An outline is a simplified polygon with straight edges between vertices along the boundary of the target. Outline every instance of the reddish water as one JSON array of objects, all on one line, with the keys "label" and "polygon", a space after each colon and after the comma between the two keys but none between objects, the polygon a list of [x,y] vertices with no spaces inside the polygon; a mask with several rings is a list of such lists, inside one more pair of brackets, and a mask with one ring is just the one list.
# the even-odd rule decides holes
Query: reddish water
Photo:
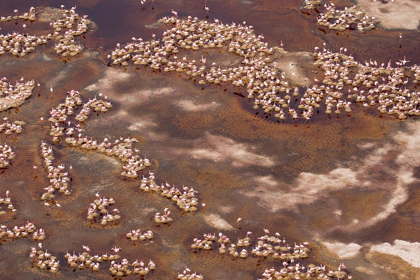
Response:
[{"label": "reddish water", "polygon": [[[81,39],[86,48],[82,54],[66,63],[57,58],[50,43],[24,58],[0,56],[0,77],[6,76],[13,82],[23,76],[26,80],[33,79],[41,85],[21,107],[1,113],[0,117],[25,121],[24,132],[17,136],[0,134],[0,141],[11,145],[16,154],[11,167],[0,173],[0,197],[9,189],[16,212],[0,216],[1,223],[11,228],[29,221],[47,232],[44,248],[60,259],[62,266],[57,276],[32,266],[29,257],[30,248],[36,244],[31,239],[2,242],[0,246],[0,279],[113,279],[108,270],[110,263],[102,263],[99,272],[67,268],[64,252],[82,252],[82,245],[88,245],[94,254],[110,253],[112,246],[122,247],[121,257],[131,261],[152,259],[158,268],[145,278],[158,279],[172,279],[187,266],[203,275],[207,279],[258,279],[266,268],[282,266],[280,261],[274,263],[272,259],[260,261],[252,257],[234,260],[215,251],[194,252],[190,247],[194,238],[202,238],[202,234],[223,232],[233,240],[244,237],[251,230],[255,236],[263,235],[263,229],[281,233],[289,243],[308,241],[311,249],[310,256],[304,263],[325,264],[335,270],[342,261],[327,250],[323,242],[357,243],[363,247],[360,253],[344,261],[353,279],[408,279],[418,279],[419,274],[399,258],[369,252],[369,246],[399,239],[418,243],[420,185],[415,150],[405,143],[419,143],[415,133],[419,127],[415,117],[401,123],[392,116],[380,117],[374,112],[357,109],[349,116],[328,116],[321,113],[308,123],[300,122],[276,123],[255,112],[246,98],[231,93],[237,90],[228,86],[207,86],[203,88],[178,73],[159,73],[143,67],[133,68],[108,67],[106,56],[119,41],[122,45],[134,36],[149,39],[153,33],[159,37],[165,27],[148,28],[164,16],[170,16],[173,8],[181,18],[189,15],[205,18],[203,3],[195,1],[150,1],[143,6],[137,1],[66,1],[65,6],[77,5],[77,13],[88,15],[98,28]],[[79,89],[85,102],[102,91],[114,105],[110,112],[97,116],[93,113],[84,126],[84,134],[98,139],[126,137],[138,138],[137,149],[151,161],[158,183],[192,186],[199,191],[198,198],[207,205],[194,214],[181,212],[175,204],[157,194],[142,192],[139,188],[140,182],[120,176],[122,163],[97,153],[70,147],[63,141],[53,147],[56,164],[73,165],[70,172],[72,196],[58,198],[61,208],[46,208],[39,199],[48,183],[39,148],[42,141],[52,144],[49,132],[48,111],[65,100],[66,91]],[[398,60],[405,54],[412,63],[420,64],[419,31],[400,31],[377,30],[364,34],[349,32],[323,32],[316,27],[316,12],[302,13],[299,9],[301,1],[210,1],[209,19],[217,18],[224,22],[246,22],[271,45],[283,44],[287,51],[311,51],[325,42],[334,51],[345,45],[356,59],[362,61],[373,58],[379,61]],[[88,205],[95,199],[95,192],[114,198],[122,218],[117,225],[103,227],[90,224],[86,218]],[[11,1],[1,4],[2,15],[13,14],[14,9],[27,10],[31,7],[58,7],[56,1]],[[125,238],[125,233],[136,228],[154,231],[154,242],[131,242]],[[152,216],[167,207],[171,210],[174,221],[168,226],[156,226]],[[412,172],[412,181],[403,183],[402,191],[406,196],[395,202],[395,209],[388,214],[386,209],[394,200],[404,172]],[[217,215],[231,225],[231,229],[219,229],[208,220]],[[1,23],[2,33],[22,26],[11,23]],[[209,57],[223,62],[229,59],[210,52]],[[401,49],[397,39],[399,31],[406,38]],[[33,23],[34,34],[45,28],[42,24]],[[238,217],[243,219],[240,229],[235,229]],[[340,6],[352,5],[350,1],[340,1]],[[387,213],[384,218],[375,218],[382,213]],[[412,155],[412,161],[401,160]]]}]

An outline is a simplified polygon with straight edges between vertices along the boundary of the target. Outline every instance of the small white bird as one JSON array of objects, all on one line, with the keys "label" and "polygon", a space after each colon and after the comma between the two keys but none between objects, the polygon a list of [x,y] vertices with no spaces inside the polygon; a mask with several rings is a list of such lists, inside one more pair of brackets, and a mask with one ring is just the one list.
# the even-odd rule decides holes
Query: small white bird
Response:
[{"label": "small white bird", "polygon": [[110,250],[113,251],[116,253],[122,250],[120,249],[122,248],[119,248],[115,246],[115,247]]},{"label": "small white bird", "polygon": [[82,245],[83,249],[87,251],[87,252],[91,252],[90,248],[88,246]]}]

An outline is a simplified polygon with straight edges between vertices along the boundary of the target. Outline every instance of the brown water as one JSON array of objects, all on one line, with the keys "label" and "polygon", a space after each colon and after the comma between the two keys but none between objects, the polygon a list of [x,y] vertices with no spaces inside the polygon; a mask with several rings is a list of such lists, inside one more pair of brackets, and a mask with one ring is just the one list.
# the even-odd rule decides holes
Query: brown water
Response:
[{"label": "brown water", "polygon": [[[306,124],[302,121],[282,123],[267,120],[261,113],[256,114],[246,98],[231,93],[238,90],[228,86],[200,86],[179,73],[159,73],[143,67],[108,67],[107,54],[119,43],[124,44],[134,36],[149,39],[153,33],[159,37],[165,27],[149,28],[163,16],[170,16],[172,8],[182,17],[190,15],[204,18],[203,3],[195,1],[150,1],[143,6],[137,1],[66,1],[65,6],[77,5],[78,14],[86,14],[98,26],[94,32],[89,32],[80,40],[85,46],[83,53],[64,64],[54,53],[52,42],[24,58],[0,56],[0,74],[13,82],[22,76],[27,80],[33,79],[41,85],[21,107],[0,113],[0,117],[25,121],[24,131],[20,136],[0,134],[0,140],[12,146],[17,155],[11,166],[0,174],[0,197],[9,189],[17,213],[0,216],[1,223],[11,228],[29,221],[46,230],[45,248],[61,260],[60,272],[55,275],[32,266],[29,256],[30,248],[36,244],[31,240],[9,240],[0,245],[0,279],[113,279],[108,270],[110,263],[102,263],[100,272],[67,268],[64,252],[82,252],[82,245],[88,245],[94,254],[107,254],[114,245],[122,248],[121,257],[131,261],[152,259],[157,265],[156,270],[144,278],[159,279],[172,279],[187,266],[209,279],[258,279],[266,268],[281,267],[281,262],[252,258],[234,260],[213,250],[196,252],[190,248],[193,238],[202,238],[202,234],[223,232],[233,240],[244,237],[249,230],[256,236],[262,235],[264,227],[273,233],[279,231],[289,243],[309,241],[311,250],[307,263],[324,264],[335,270],[342,261],[354,279],[420,279],[414,267],[395,256],[369,252],[370,246],[399,239],[409,242],[420,242],[418,234],[420,228],[418,147],[420,126],[414,117],[400,123],[392,116],[379,117],[375,112],[358,108],[350,115],[328,116],[321,113]],[[207,205],[194,214],[181,212],[173,203],[157,194],[141,192],[139,180],[128,180],[120,175],[122,163],[97,153],[70,147],[63,141],[58,145],[53,145],[55,164],[71,165],[71,196],[57,198],[62,207],[47,209],[39,199],[48,183],[39,148],[42,141],[52,144],[49,132],[48,111],[64,101],[66,92],[72,89],[81,91],[84,102],[103,92],[113,104],[111,111],[97,116],[93,114],[86,123],[84,134],[99,139],[107,138],[134,137],[140,141],[136,146],[151,161],[158,183],[192,186],[199,191],[198,198]],[[230,1],[209,0],[209,19],[217,18],[224,22],[246,22],[271,45],[283,44],[287,51],[311,51],[325,42],[330,49],[336,51],[345,45],[357,60],[395,61],[406,55],[413,64],[420,63],[419,35],[418,31],[395,31],[379,29],[366,33],[320,31],[316,25],[316,11],[303,12],[299,10],[302,1]],[[103,227],[90,224],[86,218],[87,209],[97,193],[114,198],[122,218],[117,225]],[[58,7],[58,2],[39,0],[1,3],[1,15],[13,14],[15,8],[25,12],[30,7]],[[325,242],[356,243],[363,246],[358,254],[341,260],[326,248]],[[127,231],[138,228],[154,231],[154,242],[131,242],[124,237]],[[171,210],[174,221],[169,225],[156,226],[152,216],[167,207]],[[209,53],[210,59],[236,63],[234,54],[231,61],[217,53]],[[215,226],[215,214],[231,226],[227,229],[220,229]],[[15,23],[1,23],[2,32],[13,29]],[[351,1],[336,1],[337,6],[352,5]],[[405,37],[401,48],[398,43],[399,32]],[[46,26],[33,24],[34,33]],[[240,229],[235,228],[238,217],[243,219]]]}]

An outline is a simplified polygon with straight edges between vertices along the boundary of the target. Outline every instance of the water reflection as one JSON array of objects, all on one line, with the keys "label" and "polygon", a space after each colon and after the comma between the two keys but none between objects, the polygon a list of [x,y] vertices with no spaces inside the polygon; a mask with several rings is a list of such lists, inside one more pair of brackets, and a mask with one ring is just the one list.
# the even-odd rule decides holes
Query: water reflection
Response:
[{"label": "water reflection", "polygon": [[[252,257],[233,259],[214,250],[195,253],[191,246],[194,238],[202,238],[203,234],[223,232],[235,242],[251,231],[257,237],[266,229],[283,235],[289,244],[309,242],[309,259],[302,264],[321,263],[335,271],[342,261],[354,279],[418,278],[415,247],[417,243],[419,186],[418,124],[415,118],[402,122],[386,115],[381,118],[373,112],[355,109],[350,116],[319,116],[308,122],[276,123],[254,113],[247,99],[231,92],[237,90],[228,86],[202,86],[177,73],[164,73],[143,67],[107,68],[107,56],[117,43],[126,43],[133,37],[151,38],[152,34],[161,34],[165,27],[155,24],[162,16],[170,16],[172,9],[179,11],[179,17],[194,15],[204,18],[203,5],[190,1],[163,2],[154,0],[154,11],[150,0],[144,5],[128,1],[123,5],[114,1],[70,2],[65,6],[77,5],[77,13],[86,14],[98,25],[95,32],[87,32],[86,38],[79,38],[85,50],[65,63],[56,57],[53,44],[48,43],[24,58],[1,55],[0,75],[13,82],[23,77],[40,84],[22,106],[0,113],[10,121],[25,121],[21,134],[0,134],[0,142],[9,144],[16,154],[9,167],[0,174],[0,190],[3,195],[8,189],[17,214],[0,215],[1,222],[9,228],[24,225],[28,220],[47,233],[42,247],[60,260],[61,267],[56,276],[32,266],[29,255],[36,243],[28,237],[0,244],[0,272],[8,279],[72,278],[111,279],[108,262],[101,263],[99,271],[67,268],[66,252],[80,254],[87,245],[93,255],[115,254],[110,248],[121,248],[119,255],[131,263],[138,259],[147,264],[151,258],[157,268],[145,278],[172,279],[187,266],[208,279],[259,279],[266,268],[283,268],[282,262]],[[316,27],[316,12],[312,10],[307,15],[300,12],[301,1],[237,1],[209,2],[209,20],[215,17],[225,22],[244,22],[254,26],[256,35],[263,33],[268,44],[281,45],[292,54],[296,51],[310,52],[325,41],[329,48],[338,52],[343,45],[351,49],[356,60],[397,61],[406,55],[411,65],[418,62],[417,31],[372,30],[367,34],[323,32]],[[65,100],[66,93],[72,89],[80,91],[84,103],[103,92],[112,103],[112,110],[100,115],[92,114],[81,126],[83,135],[97,139],[137,138],[135,148],[152,163],[150,170],[156,174],[157,184],[194,187],[200,200],[197,213],[186,213],[158,193],[140,190],[140,181],[121,176],[123,162],[94,151],[68,146],[63,139],[55,145],[50,135],[49,111]],[[55,195],[61,207],[47,207],[40,199],[48,184],[48,172],[44,167],[40,148],[41,140],[53,146],[55,162],[70,167],[71,193],[69,197]],[[89,206],[97,194],[115,199],[121,218],[117,224],[92,224],[86,219]],[[4,6],[4,14],[13,14],[13,9],[26,10],[32,5],[45,7],[57,5],[51,1],[35,1],[29,4],[11,3]],[[154,232],[151,242],[134,242],[125,236],[133,229]],[[220,64],[239,65],[241,60],[212,51],[205,55]],[[168,225],[156,225],[154,215],[166,208],[171,212],[172,222]],[[23,26],[1,23],[2,32]],[[312,65],[301,69],[313,81]],[[34,24],[31,30],[44,30],[46,26]],[[336,6],[351,5],[346,1],[337,1]],[[403,37],[402,48],[398,46],[399,32]],[[144,169],[139,175],[149,176],[149,169]],[[196,52],[190,59],[200,59]],[[239,230],[237,219],[242,218]]]}]

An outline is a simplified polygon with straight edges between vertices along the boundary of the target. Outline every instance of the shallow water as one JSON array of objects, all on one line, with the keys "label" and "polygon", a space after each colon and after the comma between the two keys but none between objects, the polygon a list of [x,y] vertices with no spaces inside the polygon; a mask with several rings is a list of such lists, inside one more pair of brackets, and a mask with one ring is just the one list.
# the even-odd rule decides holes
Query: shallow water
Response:
[{"label": "shallow water", "polygon": [[[391,116],[379,116],[374,109],[355,108],[350,115],[317,113],[309,122],[299,121],[276,122],[253,110],[244,90],[232,86],[198,85],[184,75],[156,71],[143,67],[109,67],[107,56],[117,43],[125,44],[134,36],[149,40],[154,33],[158,38],[166,27],[155,23],[163,16],[170,16],[173,8],[181,18],[190,15],[203,19],[206,14],[200,1],[149,1],[143,6],[137,1],[66,1],[65,6],[77,5],[78,14],[86,14],[98,26],[80,39],[85,51],[65,63],[55,55],[52,41],[23,58],[0,55],[0,74],[13,83],[23,77],[41,84],[21,107],[0,113],[0,117],[26,121],[23,134],[0,135],[0,141],[11,145],[16,154],[11,166],[0,173],[0,197],[9,189],[16,212],[0,216],[0,222],[10,228],[30,221],[47,232],[43,247],[61,260],[61,270],[55,275],[32,266],[29,256],[30,248],[37,245],[30,238],[4,242],[0,246],[0,273],[3,279],[112,279],[108,263],[102,263],[99,272],[68,268],[64,257],[65,251],[81,253],[83,244],[89,246],[94,254],[109,253],[113,246],[122,247],[121,257],[131,261],[152,259],[157,265],[156,270],[144,278],[172,279],[187,266],[209,279],[258,279],[267,267],[282,267],[280,260],[251,258],[234,260],[227,254],[222,256],[216,250],[195,252],[190,245],[205,233],[223,232],[233,240],[244,237],[249,230],[259,237],[266,228],[272,233],[278,231],[291,244],[309,241],[311,251],[305,263],[325,264],[333,270],[343,261],[353,279],[420,279],[415,265],[404,258],[371,250],[371,246],[402,240],[412,243],[419,242],[420,217],[419,206],[419,122],[415,117],[402,122]],[[368,33],[321,31],[316,24],[316,11],[301,12],[302,1],[209,1],[209,20],[216,18],[224,22],[246,22],[271,45],[284,44],[285,51],[311,51],[325,42],[333,52],[345,45],[358,61],[373,59],[383,62],[400,60],[405,54],[411,65],[420,63],[419,32],[415,31],[377,29]],[[174,203],[158,194],[140,191],[140,181],[120,176],[122,162],[98,153],[68,146],[64,141],[52,145],[48,111],[65,100],[66,92],[72,89],[80,91],[84,102],[102,92],[114,106],[105,114],[92,114],[83,126],[85,135],[101,140],[106,137],[112,141],[121,137],[134,137],[140,141],[134,146],[150,160],[158,183],[192,186],[199,191],[198,198],[207,205],[194,213],[183,213]],[[39,198],[48,182],[40,151],[41,140],[53,146],[55,164],[71,165],[71,196],[58,198],[61,208],[45,207]],[[95,199],[95,192],[115,199],[122,218],[116,225],[91,224],[86,218],[88,205]],[[13,14],[14,9],[25,11],[31,7],[58,7],[56,1],[39,0],[1,3],[2,15]],[[132,242],[125,238],[127,231],[138,228],[154,231],[154,241]],[[241,63],[237,56],[214,51],[206,53],[208,59],[228,66]],[[152,216],[167,207],[172,213],[173,223],[156,226]],[[313,66],[302,63],[307,76],[313,81]],[[14,29],[14,22],[0,24],[2,33]],[[352,1],[335,1],[339,7],[353,5]],[[46,26],[34,24],[31,28],[35,34]],[[350,243],[358,244],[362,248],[354,250]],[[405,40],[399,44],[399,32]],[[331,243],[338,244],[332,253]],[[235,222],[242,217],[240,226]]]}]

